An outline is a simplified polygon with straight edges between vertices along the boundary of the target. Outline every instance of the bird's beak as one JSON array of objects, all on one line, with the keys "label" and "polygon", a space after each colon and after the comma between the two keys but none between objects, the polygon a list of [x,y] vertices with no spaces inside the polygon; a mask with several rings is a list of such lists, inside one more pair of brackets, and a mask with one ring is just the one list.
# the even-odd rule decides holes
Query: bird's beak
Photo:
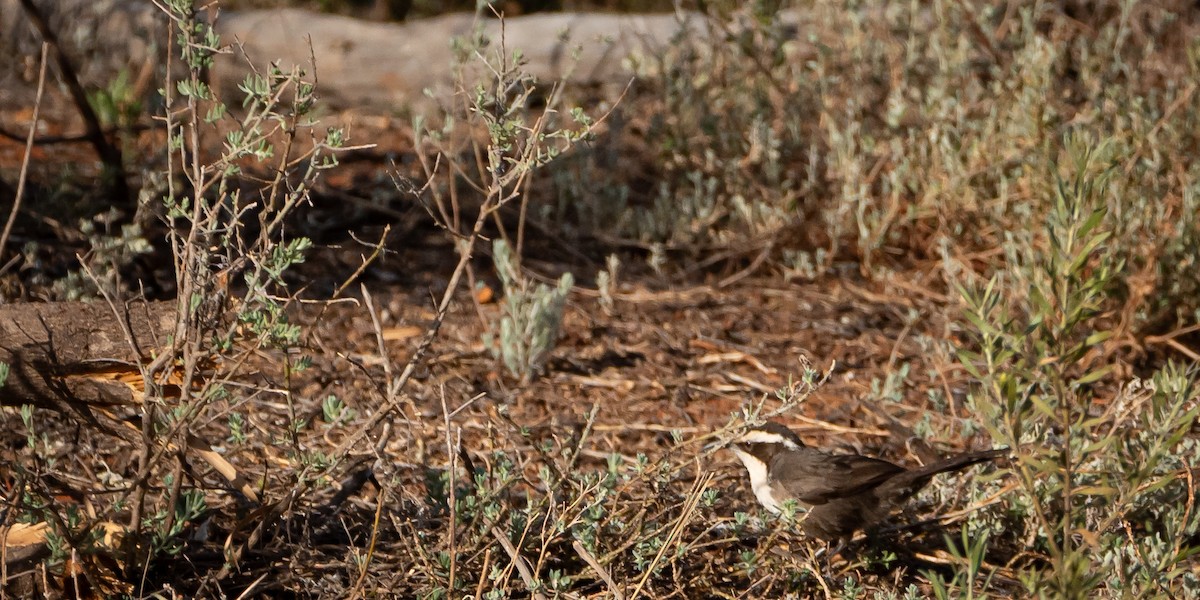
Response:
[{"label": "bird's beak", "polygon": [[708,444],[703,447],[703,451],[706,453],[711,453],[731,445],[733,442],[726,440],[718,440]]}]

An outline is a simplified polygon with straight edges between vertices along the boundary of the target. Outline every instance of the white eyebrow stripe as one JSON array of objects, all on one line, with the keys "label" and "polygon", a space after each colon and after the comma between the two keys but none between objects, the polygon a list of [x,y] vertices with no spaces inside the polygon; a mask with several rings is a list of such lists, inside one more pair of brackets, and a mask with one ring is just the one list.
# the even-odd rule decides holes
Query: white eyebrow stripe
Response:
[{"label": "white eyebrow stripe", "polygon": [[747,444],[766,443],[782,443],[787,449],[797,449],[798,447],[793,441],[779,434],[758,430],[751,430],[740,438],[739,442]]}]

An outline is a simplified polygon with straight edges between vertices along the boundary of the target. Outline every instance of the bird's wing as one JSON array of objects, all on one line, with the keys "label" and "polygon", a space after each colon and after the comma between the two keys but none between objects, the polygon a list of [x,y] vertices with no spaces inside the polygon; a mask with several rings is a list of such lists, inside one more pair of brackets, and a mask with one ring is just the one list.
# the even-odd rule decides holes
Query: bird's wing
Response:
[{"label": "bird's wing", "polygon": [[886,461],[855,455],[828,455],[815,450],[806,449],[801,452],[781,452],[776,455],[770,467],[770,473],[789,473],[788,477],[775,481],[799,501],[811,505],[822,504],[832,499],[855,495],[878,486],[906,469]]}]

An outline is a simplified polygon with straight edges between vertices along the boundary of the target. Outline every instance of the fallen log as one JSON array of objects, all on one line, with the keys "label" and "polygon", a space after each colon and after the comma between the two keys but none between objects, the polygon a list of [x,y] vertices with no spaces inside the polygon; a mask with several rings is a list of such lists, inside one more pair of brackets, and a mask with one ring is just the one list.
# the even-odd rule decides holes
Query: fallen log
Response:
[{"label": "fallen log", "polygon": [[21,303],[0,305],[0,362],[10,365],[6,383],[0,389],[0,405],[9,406],[31,405],[63,411],[77,409],[82,406],[104,406],[127,405],[140,402],[128,381],[128,376],[141,374],[136,364],[145,361],[168,345],[168,336],[173,330],[175,307],[173,302],[135,302],[119,307],[119,316],[105,303],[70,302],[66,303]]},{"label": "fallen log", "polygon": [[[133,444],[144,444],[139,411],[145,386],[140,367],[169,346],[169,334],[174,331],[175,307],[174,302],[134,302],[120,306],[116,312],[107,303],[24,303],[0,305],[0,362],[9,365],[9,375],[0,390],[0,406],[33,406],[75,416],[90,427]],[[258,496],[245,477],[206,442],[187,431],[184,438],[189,452],[197,455],[250,500],[257,501]],[[118,414],[112,407],[136,407],[133,411],[125,410]]]},{"label": "fallen log", "polygon": [[[276,62],[285,71],[296,64],[317,77],[322,101],[337,108],[365,108],[376,111],[438,112],[435,100],[445,101],[461,85],[469,91],[477,83],[490,83],[494,75],[476,59],[469,60],[462,82],[457,81],[455,38],[481,33],[498,49],[502,37],[508,52],[520,51],[525,61],[523,68],[545,83],[566,79],[578,85],[614,85],[614,97],[637,71],[648,69],[672,46],[705,33],[708,24],[698,13],[656,14],[544,13],[498,20],[461,12],[401,23],[376,22],[297,9],[219,11],[214,27],[224,43],[232,44],[233,52],[219,56],[210,73],[213,83],[231,92],[251,71],[247,57],[262,71],[267,63]],[[131,77],[134,97],[153,91],[163,80],[169,33],[173,32],[164,14],[150,3],[138,0],[99,2],[92,0],[35,0],[79,70],[78,77],[89,88],[104,89],[123,71]],[[35,71],[41,40],[16,0],[0,0],[0,80],[30,79]],[[214,16],[215,11],[202,11],[203,18]]]},{"label": "fallen log", "polygon": [[509,53],[519,52],[524,61],[522,68],[542,82],[551,83],[564,79],[582,86],[611,85],[613,98],[638,70],[654,66],[667,50],[684,39],[706,35],[707,22],[697,13],[660,14],[547,13],[497,20],[460,13],[401,23],[380,23],[295,9],[225,12],[215,25],[223,40],[235,44],[236,52],[218,57],[213,73],[216,85],[233,91],[249,71],[245,59],[259,65],[274,62],[286,72],[293,64],[314,72],[313,59],[321,98],[334,106],[391,110],[406,107],[417,112],[439,112],[431,101],[445,102],[460,89],[472,90],[476,84],[495,85],[494,73],[477,58],[469,58],[461,70],[457,66],[455,38],[468,38],[477,33],[490,41],[485,53],[491,60],[502,44]]}]

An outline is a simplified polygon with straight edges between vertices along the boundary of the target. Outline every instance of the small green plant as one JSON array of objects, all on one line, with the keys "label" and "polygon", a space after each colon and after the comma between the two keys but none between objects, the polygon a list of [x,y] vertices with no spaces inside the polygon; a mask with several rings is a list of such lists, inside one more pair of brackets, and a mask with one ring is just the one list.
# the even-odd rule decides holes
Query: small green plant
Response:
[{"label": "small green plant", "polygon": [[506,241],[496,240],[493,244],[493,257],[505,294],[503,302],[504,315],[501,319],[498,332],[490,333],[486,342],[492,346],[493,355],[500,359],[509,372],[525,381],[539,373],[559,337],[566,301],[574,281],[570,273],[563,274],[554,288],[541,284],[533,284],[521,275],[519,264]]},{"label": "small green plant", "polygon": [[[155,554],[164,554],[170,556],[178,555],[184,547],[179,537],[188,523],[199,517],[207,508],[203,490],[182,490],[173,508],[160,510],[148,516],[143,524],[144,529],[150,534],[150,542]],[[164,487],[171,488],[172,477],[168,476],[164,482]]]},{"label": "small green plant", "polygon": [[103,127],[116,127],[127,128],[134,124],[143,111],[142,101],[137,96],[128,69],[122,68],[106,87],[91,92],[88,99]]},{"label": "small green plant", "polygon": [[231,412],[228,417],[229,435],[226,440],[234,444],[244,444],[248,438],[246,433],[247,425],[246,420],[243,414],[239,412]]},{"label": "small green plant", "polygon": [[120,223],[123,213],[115,208],[110,209],[89,219],[80,219],[79,230],[88,239],[90,250],[80,258],[82,269],[71,271],[63,278],[54,282],[52,288],[56,296],[67,301],[95,298],[99,293],[114,295],[127,294],[130,290],[129,284],[121,279],[120,274],[139,256],[151,253],[152,247],[137,223]]},{"label": "small green plant", "polygon": [[[976,591],[988,588],[995,571],[990,569],[985,575],[984,561],[988,545],[988,531],[972,532],[965,524],[961,531],[961,541],[956,544],[948,535],[946,539],[947,547],[959,568],[951,579],[947,580],[940,572],[934,571],[925,572],[934,590],[934,596],[939,600],[949,600],[953,598],[971,600],[980,596]],[[989,597],[985,592],[982,597]]]},{"label": "small green plant", "polygon": [[328,395],[322,402],[321,406],[324,420],[331,425],[352,419],[355,415],[355,411],[344,403],[341,399],[334,395]]},{"label": "small green plant", "polygon": [[614,314],[615,296],[619,283],[619,275],[621,263],[619,257],[615,254],[610,254],[606,260],[606,269],[600,271],[596,277],[597,288],[600,298],[599,303],[603,311],[610,316]]}]

